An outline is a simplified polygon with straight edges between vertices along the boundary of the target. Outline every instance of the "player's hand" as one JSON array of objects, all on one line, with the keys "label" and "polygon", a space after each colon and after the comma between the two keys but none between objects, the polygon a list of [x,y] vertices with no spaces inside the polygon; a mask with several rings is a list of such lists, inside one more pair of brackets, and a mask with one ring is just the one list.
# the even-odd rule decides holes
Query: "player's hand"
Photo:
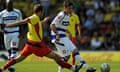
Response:
[{"label": "player's hand", "polygon": [[56,35],[56,41],[59,41],[60,40],[60,36],[58,35]]},{"label": "player's hand", "polygon": [[52,17],[46,17],[43,19],[43,23],[47,23],[51,18]]}]

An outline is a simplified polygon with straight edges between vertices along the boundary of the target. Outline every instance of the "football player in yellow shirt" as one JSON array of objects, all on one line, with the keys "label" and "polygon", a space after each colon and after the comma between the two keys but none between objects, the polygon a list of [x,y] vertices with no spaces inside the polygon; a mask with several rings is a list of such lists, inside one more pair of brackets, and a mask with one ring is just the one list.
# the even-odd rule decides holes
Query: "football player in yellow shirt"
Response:
[{"label": "football player in yellow shirt", "polygon": [[76,45],[76,34],[78,31],[78,35],[80,38],[80,23],[78,15],[74,13],[72,13],[70,17],[70,25],[68,27],[69,32],[71,32],[71,34],[70,38],[75,45]]},{"label": "football player in yellow shirt", "polygon": [[[74,13],[71,13],[70,20],[70,25],[68,27],[68,31],[71,32],[71,36],[69,36],[70,40],[76,45],[76,36],[77,38],[76,34],[78,31],[78,37],[80,37],[80,23],[78,15]],[[74,54],[72,54],[72,64],[75,65],[75,61]]]},{"label": "football player in yellow shirt", "polygon": [[54,53],[55,52],[51,50],[53,49],[47,47],[44,43],[43,36],[42,26],[42,22],[47,22],[49,19],[49,17],[46,17],[41,23],[40,18],[43,14],[43,7],[41,5],[37,4],[37,6],[36,4],[34,8],[33,11],[34,9],[34,14],[31,16],[25,19],[18,22],[17,22],[10,24],[6,25],[6,27],[12,27],[23,24],[28,23],[28,27],[29,31],[27,34],[27,36],[28,40],[21,53],[18,57],[14,58],[7,62],[4,66],[0,68],[0,72],[2,72],[12,65],[13,65],[20,62],[30,55],[32,54],[36,54],[34,55],[41,57],[45,56],[52,59],[56,61],[56,63],[60,65],[61,67],[69,69],[73,71],[74,72],[78,72],[79,70],[82,66],[83,65],[79,65],[73,66],[62,60],[62,59],[58,54]]}]

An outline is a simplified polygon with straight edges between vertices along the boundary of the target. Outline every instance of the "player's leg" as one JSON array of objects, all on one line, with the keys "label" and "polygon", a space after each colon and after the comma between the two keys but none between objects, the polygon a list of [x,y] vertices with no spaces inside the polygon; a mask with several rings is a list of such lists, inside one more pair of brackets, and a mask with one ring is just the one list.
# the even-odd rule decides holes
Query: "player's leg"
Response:
[{"label": "player's leg", "polygon": [[79,70],[82,66],[83,65],[79,65],[73,66],[72,65],[67,63],[68,62],[63,61],[59,55],[52,51],[53,52],[51,52],[47,55],[45,56],[52,59],[56,61],[56,63],[60,65],[61,67],[66,68],[72,70],[74,71],[72,72],[78,72]]},{"label": "player's leg", "polygon": [[15,58],[9,60],[2,68],[4,70],[5,70],[11,66],[19,62],[20,62],[26,58],[26,56],[22,56],[20,55]]},{"label": "player's leg", "polygon": [[81,57],[79,52],[77,48],[76,47],[73,51],[73,53],[72,53],[75,59],[76,60],[77,60],[84,65],[83,66],[83,67],[88,68],[88,65],[85,60]]},{"label": "player's leg", "polygon": [[73,53],[72,55],[72,65],[75,65],[76,60],[75,62],[75,57]]},{"label": "player's leg", "polygon": [[[15,67],[13,65],[9,67],[8,70],[10,72],[15,72]],[[9,61],[11,58],[12,60],[11,55],[11,51],[13,50],[9,49],[8,52],[9,55],[8,56]],[[14,57],[13,56],[13,58],[14,58]]]},{"label": "player's leg", "polygon": [[[62,56],[62,60],[64,60],[65,62],[69,62],[68,61],[70,57],[70,55],[67,56],[63,57]],[[60,66],[58,66],[58,72],[63,72],[63,68]]]},{"label": "player's leg", "polygon": [[10,41],[11,39],[10,38],[12,37],[6,34],[4,34],[4,41],[5,49],[7,50],[8,54],[7,59],[5,60],[9,60],[10,50]]},{"label": "player's leg", "polygon": [[16,34],[12,35],[11,40],[10,44],[11,42],[10,46],[11,52],[10,58],[13,58],[17,56],[19,43],[19,36],[18,38],[19,34],[20,33],[14,33]]},{"label": "player's leg", "polygon": [[53,59],[61,66],[69,69],[73,66],[63,61],[61,57],[52,51],[47,55],[45,56],[52,59]]},{"label": "player's leg", "polygon": [[[18,35],[16,33],[13,37],[12,35],[11,42],[10,48],[11,46],[10,50],[10,54],[9,59],[14,58],[17,56],[18,50],[18,46],[19,42],[18,44],[19,40]],[[11,72],[15,72],[15,70],[14,66],[12,66],[7,69]]]},{"label": "player's leg", "polygon": [[71,42],[72,41],[67,38],[64,39],[64,43],[66,47],[66,48],[70,48],[68,49],[72,51],[72,55],[74,56],[75,60],[76,60],[85,65],[87,69],[88,66],[85,61],[80,55],[78,50],[75,45]]},{"label": "player's leg", "polygon": [[[75,46],[77,44],[76,39],[76,37],[71,37],[70,39]],[[72,65],[75,65],[75,61],[76,62],[74,54],[72,54]]]},{"label": "player's leg", "polygon": [[29,49],[31,49],[29,45],[26,44],[20,55],[15,58],[10,59],[5,65],[2,65],[4,66],[0,68],[3,70],[5,70],[11,66],[22,61],[23,60],[33,52],[30,51],[33,51]]},{"label": "player's leg", "polygon": [[4,41],[6,50],[9,50],[10,54],[10,57],[16,57],[18,49],[18,44],[19,40],[18,35],[14,34],[15,35],[9,34],[4,34]]},{"label": "player's leg", "polygon": [[[61,57],[62,55],[62,61],[63,59],[66,63],[70,57],[70,53],[69,53],[67,48],[65,48],[64,43],[60,43],[62,42],[62,38],[60,41],[55,43],[55,45],[59,54],[60,54]],[[58,72],[63,72],[63,69],[60,65],[58,68]]]},{"label": "player's leg", "polygon": [[[4,41],[5,47],[8,52],[8,60],[10,60],[11,52],[11,45],[12,37],[14,37],[10,34],[4,34]],[[15,71],[14,66],[11,66],[11,68],[10,66],[8,70],[11,72],[14,72]]]},{"label": "player's leg", "polygon": [[90,71],[91,72],[95,72],[97,70],[94,68],[89,66],[86,62],[80,55],[78,51],[79,50],[74,49],[73,54],[76,60],[78,60],[82,65],[83,63],[83,66],[85,69]]},{"label": "player's leg", "polygon": [[[67,42],[69,44],[71,51],[74,51],[72,53],[74,55],[75,58],[75,60],[78,60],[83,65],[84,68],[88,69],[92,67],[89,67],[85,60],[80,56],[79,51],[74,45],[74,44],[72,44],[72,42]],[[90,70],[92,72],[96,71],[96,69],[93,68]],[[67,41],[67,40],[66,40]],[[70,44],[69,43],[70,43]],[[71,45],[71,46],[70,45]]]}]

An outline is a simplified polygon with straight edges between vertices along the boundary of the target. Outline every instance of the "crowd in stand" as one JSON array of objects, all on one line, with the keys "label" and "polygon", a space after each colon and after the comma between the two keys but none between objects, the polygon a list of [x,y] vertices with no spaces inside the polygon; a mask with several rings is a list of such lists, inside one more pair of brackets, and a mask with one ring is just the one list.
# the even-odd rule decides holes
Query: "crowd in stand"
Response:
[{"label": "crowd in stand", "polygon": [[[81,23],[81,33],[82,31],[81,37],[82,41],[81,39],[79,43],[81,48],[83,45],[83,49],[98,50],[120,50],[120,46],[119,48],[120,42],[120,1],[118,0],[87,0],[81,3],[80,4],[80,1],[78,6],[80,7],[76,7],[76,11],[75,11],[79,16],[81,20],[80,19]],[[76,2],[75,1],[79,1],[77,0],[74,0],[74,5],[75,4],[79,2]]]},{"label": "crowd in stand", "polygon": [[[113,50],[111,51],[115,50],[117,50],[115,51],[120,50],[120,1],[118,0],[71,0],[73,3],[75,11],[74,12],[79,16],[81,24],[81,36],[79,40],[77,40],[77,45],[80,50]],[[4,45],[3,47],[3,39],[2,41],[3,37],[1,32],[0,35],[0,49],[3,49]],[[4,3],[2,3],[0,7],[0,10],[3,10],[4,8]],[[45,16],[46,16],[50,15],[48,14],[50,9],[47,9],[46,12]],[[39,0],[34,0],[33,3],[35,3]],[[44,31],[46,31],[45,33],[48,33],[49,29],[47,30]],[[40,0],[41,2],[44,1],[48,1],[46,0]],[[59,4],[59,2],[55,2],[57,3],[55,5]],[[62,2],[65,0],[60,0]],[[46,29],[49,28],[45,26]],[[0,0],[3,1],[5,0]],[[51,1],[53,0],[48,0]],[[58,1],[60,1],[58,0],[56,0]],[[25,13],[27,13],[26,11]],[[44,34],[46,35],[48,34]],[[57,9],[56,10],[57,12]]]}]

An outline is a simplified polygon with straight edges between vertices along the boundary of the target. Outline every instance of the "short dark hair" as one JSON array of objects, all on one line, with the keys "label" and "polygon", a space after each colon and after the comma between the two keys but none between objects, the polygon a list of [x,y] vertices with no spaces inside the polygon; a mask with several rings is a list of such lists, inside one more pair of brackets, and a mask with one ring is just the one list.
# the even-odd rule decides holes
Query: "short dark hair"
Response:
[{"label": "short dark hair", "polygon": [[33,13],[39,13],[37,12],[43,11],[43,7],[39,4],[35,4],[37,5],[34,5],[33,11],[35,12]]},{"label": "short dark hair", "polygon": [[73,6],[73,3],[69,1],[65,1],[64,3],[64,7]]}]

